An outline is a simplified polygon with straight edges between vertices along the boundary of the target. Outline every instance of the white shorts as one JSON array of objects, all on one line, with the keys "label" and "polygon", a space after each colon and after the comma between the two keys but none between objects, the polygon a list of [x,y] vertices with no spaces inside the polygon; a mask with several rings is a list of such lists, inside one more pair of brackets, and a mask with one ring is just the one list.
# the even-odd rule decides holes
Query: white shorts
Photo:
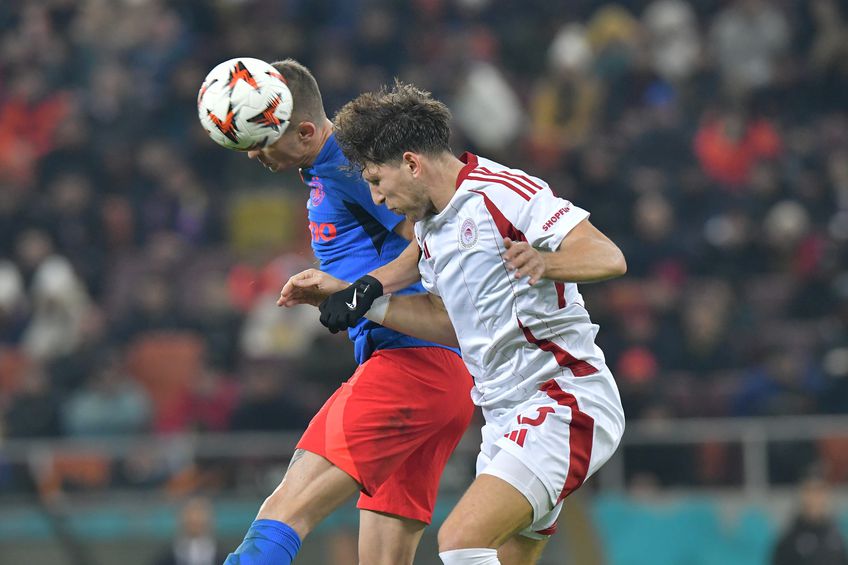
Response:
[{"label": "white shorts", "polygon": [[534,539],[541,539],[554,533],[563,499],[579,487],[611,457],[620,442],[624,429],[624,416],[617,389],[610,374],[577,378],[558,378],[547,381],[532,397],[512,408],[496,408],[483,410],[487,420],[482,430],[481,450],[477,460],[477,474],[490,474],[508,482],[526,497],[533,509],[533,523],[519,534]]}]

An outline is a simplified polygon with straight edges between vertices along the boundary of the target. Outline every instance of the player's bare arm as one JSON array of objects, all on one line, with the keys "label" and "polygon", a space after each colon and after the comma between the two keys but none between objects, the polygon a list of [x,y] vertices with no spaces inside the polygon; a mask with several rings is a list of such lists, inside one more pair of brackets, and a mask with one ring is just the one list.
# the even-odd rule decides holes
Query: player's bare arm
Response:
[{"label": "player's bare arm", "polygon": [[333,333],[352,327],[368,312],[375,300],[387,293],[402,289],[419,280],[420,276],[418,269],[418,246],[414,242],[409,244],[395,260],[354,281],[351,285],[329,296],[319,306],[321,313],[320,321]]},{"label": "player's bare arm", "polygon": [[515,242],[507,238],[503,241],[507,251],[502,255],[509,269],[514,271],[516,279],[529,276],[529,284],[533,285],[542,278],[566,282],[580,283],[601,281],[623,275],[626,271],[626,262],[623,254],[617,246],[587,220],[583,220],[572,229],[563,240],[556,252],[539,251],[525,242]]},{"label": "player's bare arm", "polygon": [[398,235],[409,241],[414,240],[414,223],[405,217],[403,220],[396,225],[393,231]]},{"label": "player's bare arm", "polygon": [[[366,316],[370,319],[384,326],[414,337],[454,347],[458,346],[456,335],[441,298],[429,293],[411,295],[393,296],[384,295]],[[329,295],[349,287],[349,283],[345,282],[317,269],[308,269],[291,277],[283,287],[276,305],[289,307],[301,304],[320,305]]]},{"label": "player's bare arm", "polygon": [[[373,271],[369,274],[381,282],[383,286],[383,293],[390,293],[404,288],[416,282],[420,279],[420,273],[418,269],[419,248],[416,242],[412,241],[402,253],[394,260]],[[404,220],[403,224],[409,221]]]},{"label": "player's bare arm", "polygon": [[291,307],[296,305],[305,304],[317,306],[330,295],[348,287],[350,283],[338,279],[326,273],[316,269],[308,269],[290,277],[285,284],[276,305],[280,306]]},{"label": "player's bare arm", "polygon": [[386,327],[414,337],[454,347],[459,346],[456,334],[441,298],[430,293],[384,296],[378,300],[366,315],[370,319]]}]

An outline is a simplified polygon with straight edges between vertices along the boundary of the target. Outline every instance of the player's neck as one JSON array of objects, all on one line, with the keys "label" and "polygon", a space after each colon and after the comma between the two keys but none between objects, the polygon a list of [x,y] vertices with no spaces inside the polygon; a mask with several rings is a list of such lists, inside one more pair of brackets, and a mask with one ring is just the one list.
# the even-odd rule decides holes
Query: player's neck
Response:
[{"label": "player's neck", "polygon": [[456,191],[456,181],[460,172],[464,166],[462,162],[450,153],[447,153],[433,161],[434,166],[430,169],[433,175],[432,181],[428,183],[430,188],[430,198],[437,213],[440,213],[448,204]]},{"label": "player's neck", "polygon": [[325,117],[314,137],[314,144],[306,156],[305,163],[301,163],[301,167],[307,168],[313,165],[329,138],[333,133],[333,123]]}]

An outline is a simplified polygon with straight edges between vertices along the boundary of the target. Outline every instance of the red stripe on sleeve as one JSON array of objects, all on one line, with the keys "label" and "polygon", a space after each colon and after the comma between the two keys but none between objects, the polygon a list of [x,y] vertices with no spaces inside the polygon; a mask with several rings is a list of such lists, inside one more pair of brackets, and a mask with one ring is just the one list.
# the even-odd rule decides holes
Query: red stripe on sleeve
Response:
[{"label": "red stripe on sleeve", "polygon": [[511,181],[525,189],[532,195],[536,193],[539,189],[538,186],[534,186],[518,175],[511,174],[507,171],[492,171],[482,166],[478,171],[488,174],[505,178]]},{"label": "red stripe on sleeve", "polygon": [[527,201],[530,201],[530,196],[526,193],[514,183],[503,178],[474,171],[474,173],[467,176],[466,179],[500,184],[507,187]]},{"label": "red stripe on sleeve", "polygon": [[517,173],[510,171],[503,171],[504,174],[517,179],[521,179],[535,187],[539,191],[544,190],[545,187],[533,181],[531,177],[527,175],[521,175]]}]

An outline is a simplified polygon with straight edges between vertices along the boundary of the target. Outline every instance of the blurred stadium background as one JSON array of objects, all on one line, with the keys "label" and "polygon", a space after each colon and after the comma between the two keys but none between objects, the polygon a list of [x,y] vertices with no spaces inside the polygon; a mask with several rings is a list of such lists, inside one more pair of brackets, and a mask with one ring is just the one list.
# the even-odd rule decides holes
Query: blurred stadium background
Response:
[{"label": "blurred stadium background", "polygon": [[[455,111],[455,150],[469,149],[532,172],[593,213],[593,221],[625,250],[630,272],[621,280],[582,288],[622,394],[630,425],[619,455],[571,501],[543,562],[548,565],[764,565],[768,563],[846,563],[845,558],[771,561],[780,551],[808,551],[803,529],[829,523],[848,536],[848,8],[842,0],[562,0],[213,0],[2,0],[0,9],[0,563],[164,565],[174,540],[207,532],[226,550],[237,544],[262,500],[279,480],[300,429],[352,368],[351,348],[344,338],[326,333],[310,308],[282,311],[272,305],[286,277],[313,263],[305,217],[306,191],[295,174],[270,175],[244,156],[215,147],[196,122],[195,97],[201,79],[212,66],[233,56],[294,57],[314,69],[330,113],[355,95],[401,76],[431,90]],[[355,564],[356,513],[351,507],[337,513],[306,544],[298,563]],[[477,440],[472,429],[445,474],[438,516],[444,515],[471,477]],[[434,528],[429,528],[415,563],[435,564]]]}]

